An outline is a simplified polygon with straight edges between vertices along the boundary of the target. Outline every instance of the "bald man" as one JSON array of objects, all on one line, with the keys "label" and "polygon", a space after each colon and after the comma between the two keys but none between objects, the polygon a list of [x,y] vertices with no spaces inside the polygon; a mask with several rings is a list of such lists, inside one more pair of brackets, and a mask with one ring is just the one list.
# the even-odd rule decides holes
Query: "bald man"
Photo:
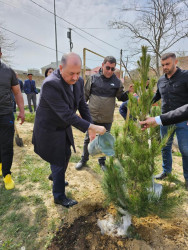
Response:
[{"label": "bald man", "polygon": [[[75,151],[75,148],[71,125],[83,132],[88,131],[91,141],[95,138],[96,133],[103,134],[107,131],[104,127],[91,124],[92,122],[88,107],[85,101],[83,89],[84,84],[83,79],[79,77],[81,70],[81,59],[76,53],[70,53],[63,56],[61,60],[61,64],[58,69],[53,72],[50,76],[45,79],[43,83],[39,105],[37,109],[34,127],[33,138],[34,150],[41,158],[50,163],[53,181],[53,190],[54,202],[68,208],[78,203],[77,201],[67,198],[65,192],[65,174],[71,154],[71,145]],[[78,109],[82,119],[75,113]]]}]

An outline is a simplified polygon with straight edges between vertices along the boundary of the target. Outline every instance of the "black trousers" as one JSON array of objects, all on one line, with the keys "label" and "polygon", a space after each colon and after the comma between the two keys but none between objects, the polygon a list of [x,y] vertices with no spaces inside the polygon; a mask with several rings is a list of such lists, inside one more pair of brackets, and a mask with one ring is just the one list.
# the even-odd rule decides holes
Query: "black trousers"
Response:
[{"label": "black trousers", "polygon": [[13,148],[14,130],[14,117],[13,113],[5,115],[0,115],[0,163],[2,163],[2,171],[4,178],[7,174],[11,174],[11,172],[10,170],[12,165],[13,157]]},{"label": "black trousers", "polygon": [[[87,130],[86,135],[84,141],[83,151],[82,156],[81,158],[82,162],[87,162],[89,159],[88,145],[90,140],[89,137],[88,131]],[[112,124],[113,123],[102,123],[92,122],[96,125],[104,126],[108,132],[110,132]],[[105,163],[106,157],[100,157],[98,160],[99,164],[100,164],[104,165]]]},{"label": "black trousers", "polygon": [[66,197],[65,192],[65,174],[69,161],[69,160],[71,156],[71,145],[68,138],[66,138],[66,145],[65,152],[62,152],[62,153],[64,156],[64,164],[60,166],[59,166],[55,164],[51,164],[51,168],[53,180],[53,193],[54,199],[62,200],[63,199]]}]

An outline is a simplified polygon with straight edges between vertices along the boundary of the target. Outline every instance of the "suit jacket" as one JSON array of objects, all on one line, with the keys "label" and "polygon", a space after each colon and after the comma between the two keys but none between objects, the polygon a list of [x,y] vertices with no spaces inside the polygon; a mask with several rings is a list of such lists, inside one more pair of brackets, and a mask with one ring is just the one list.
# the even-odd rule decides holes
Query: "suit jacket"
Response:
[{"label": "suit jacket", "polygon": [[[40,100],[39,105],[37,109],[34,127],[33,136],[34,151],[42,158],[48,162],[58,165],[63,165],[65,160],[65,152],[66,140],[68,140],[75,150],[74,142],[71,125],[75,127],[83,132],[86,132],[91,122],[92,122],[88,107],[85,101],[83,89],[84,83],[81,77],[73,86],[73,92],[71,89],[69,84],[67,84],[61,76],[59,70],[56,70],[48,77],[44,80],[41,92]],[[78,108],[82,118],[75,114]]]},{"label": "suit jacket", "polygon": [[188,104],[182,106],[181,107],[169,112],[165,114],[162,114],[160,117],[163,125],[168,125],[177,123],[182,122],[188,120]]},{"label": "suit jacket", "polygon": [[30,81],[29,79],[27,80],[25,80],[23,88],[24,88],[25,95],[26,94],[34,93],[38,94],[38,92],[36,88],[35,81],[34,80]]},{"label": "suit jacket", "polygon": [[18,79],[18,80],[20,87],[21,92],[23,92],[23,84],[22,80]]}]

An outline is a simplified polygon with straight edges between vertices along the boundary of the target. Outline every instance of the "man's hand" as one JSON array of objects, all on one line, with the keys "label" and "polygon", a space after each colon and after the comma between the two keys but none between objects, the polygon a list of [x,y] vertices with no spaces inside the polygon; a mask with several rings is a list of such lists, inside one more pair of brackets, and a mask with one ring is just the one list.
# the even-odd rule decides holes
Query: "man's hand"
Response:
[{"label": "man's hand", "polygon": [[154,127],[158,125],[156,122],[155,117],[148,117],[148,119],[147,117],[145,121],[140,121],[139,123],[143,126],[142,129],[143,130],[145,130],[150,127]]},{"label": "man's hand", "polygon": [[25,120],[25,116],[24,112],[21,112],[18,114],[17,121],[20,119],[21,120],[20,124],[23,124]]},{"label": "man's hand", "polygon": [[17,120],[21,119],[21,123],[19,124],[23,124],[24,120],[25,120],[24,107],[24,102],[23,97],[20,90],[20,86],[18,85],[14,86],[12,86],[12,90],[15,97],[16,102],[19,108],[19,114],[17,118]]},{"label": "man's hand", "polygon": [[96,134],[98,134],[103,135],[106,131],[105,127],[92,124],[91,123],[88,129],[89,137],[91,142],[94,138],[95,140]]}]

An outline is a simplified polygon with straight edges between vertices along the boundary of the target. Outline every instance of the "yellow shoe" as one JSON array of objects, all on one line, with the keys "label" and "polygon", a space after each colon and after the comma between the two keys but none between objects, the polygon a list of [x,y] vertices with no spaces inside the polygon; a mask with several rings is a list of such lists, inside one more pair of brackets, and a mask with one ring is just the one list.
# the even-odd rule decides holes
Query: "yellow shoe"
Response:
[{"label": "yellow shoe", "polygon": [[4,177],[6,178],[3,178],[5,184],[5,188],[8,190],[13,189],[15,186],[14,181],[12,179],[10,174],[8,174]]},{"label": "yellow shoe", "polygon": [[2,163],[0,163],[0,176],[2,176]]}]

